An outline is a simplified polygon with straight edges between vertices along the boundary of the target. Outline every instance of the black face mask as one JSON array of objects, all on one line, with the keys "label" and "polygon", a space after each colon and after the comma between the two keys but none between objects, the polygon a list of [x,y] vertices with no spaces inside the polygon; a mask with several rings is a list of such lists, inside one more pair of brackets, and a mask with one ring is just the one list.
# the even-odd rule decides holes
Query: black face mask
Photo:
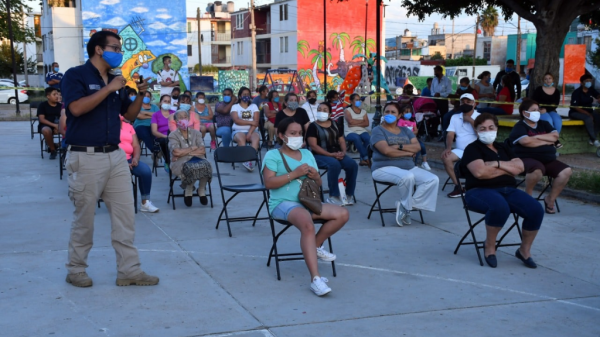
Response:
[{"label": "black face mask", "polygon": [[172,99],[178,99],[179,97],[179,95],[174,95],[173,94]]},{"label": "black face mask", "polygon": [[315,98],[309,98],[308,100],[309,104],[314,105],[316,103],[317,99]]},{"label": "black face mask", "polygon": [[463,104],[459,106],[459,110],[464,113],[467,113],[473,110],[473,106],[469,104]]}]

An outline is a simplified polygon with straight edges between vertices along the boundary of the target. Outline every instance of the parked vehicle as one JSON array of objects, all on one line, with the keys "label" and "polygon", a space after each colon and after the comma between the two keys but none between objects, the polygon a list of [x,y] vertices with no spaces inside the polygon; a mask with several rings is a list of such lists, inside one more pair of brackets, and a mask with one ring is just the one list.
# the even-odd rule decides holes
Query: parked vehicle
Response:
[{"label": "parked vehicle", "polygon": [[[8,85],[4,82],[0,82],[0,103],[16,104],[15,89],[7,89],[13,87],[13,85]],[[19,102],[24,102],[28,100],[27,90],[18,90],[18,96]]]}]

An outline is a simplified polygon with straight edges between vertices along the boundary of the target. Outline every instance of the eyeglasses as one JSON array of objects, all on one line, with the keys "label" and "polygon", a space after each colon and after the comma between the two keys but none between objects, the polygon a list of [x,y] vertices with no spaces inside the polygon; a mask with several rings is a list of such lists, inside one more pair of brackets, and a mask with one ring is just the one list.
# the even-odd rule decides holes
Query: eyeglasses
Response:
[{"label": "eyeglasses", "polygon": [[119,53],[123,53],[123,51],[120,46],[116,45],[105,45],[105,47],[111,47],[115,52]]}]

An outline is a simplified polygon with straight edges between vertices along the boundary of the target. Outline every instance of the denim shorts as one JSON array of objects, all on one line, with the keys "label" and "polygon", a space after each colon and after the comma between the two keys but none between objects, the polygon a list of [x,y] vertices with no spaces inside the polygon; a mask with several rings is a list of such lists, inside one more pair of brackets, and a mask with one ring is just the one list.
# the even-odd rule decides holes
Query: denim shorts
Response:
[{"label": "denim shorts", "polygon": [[[306,209],[301,203],[292,201],[282,201],[271,213],[271,215],[273,219],[283,220],[287,221],[289,215],[292,210],[296,208],[302,208]],[[308,208],[307,210],[308,212],[312,214]]]}]

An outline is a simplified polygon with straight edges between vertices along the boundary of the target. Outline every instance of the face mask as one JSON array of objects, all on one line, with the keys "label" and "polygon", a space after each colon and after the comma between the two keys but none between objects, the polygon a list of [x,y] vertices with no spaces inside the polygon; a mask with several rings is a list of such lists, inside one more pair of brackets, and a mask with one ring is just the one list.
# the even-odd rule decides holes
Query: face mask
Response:
[{"label": "face mask", "polygon": [[276,97],[272,100],[276,103],[278,103],[280,99],[278,98],[280,97]]},{"label": "face mask", "polygon": [[353,104],[357,107],[360,108],[362,104],[362,101],[357,101]]},{"label": "face mask", "polygon": [[336,101],[332,101],[332,105],[333,103],[334,105],[339,103],[339,100],[334,100]]},{"label": "face mask", "polygon": [[301,148],[303,144],[303,137],[287,137],[288,141],[287,140],[286,144],[289,148],[293,150],[297,150]]},{"label": "face mask", "polygon": [[555,84],[554,83],[548,84],[544,83],[543,85],[546,87],[551,87]]},{"label": "face mask", "polygon": [[57,73],[59,72],[59,67],[54,67],[54,72],[58,72]]},{"label": "face mask", "polygon": [[510,73],[512,70],[512,68],[507,68],[509,67],[505,68],[505,72],[508,73]]},{"label": "face mask", "polygon": [[487,145],[493,143],[495,140],[497,135],[497,131],[488,131],[484,132],[480,132],[478,133],[479,139],[481,142]]},{"label": "face mask", "polygon": [[395,116],[391,114],[388,114],[384,116],[384,121],[388,124],[394,124],[396,122],[396,118]]},{"label": "face mask", "polygon": [[183,103],[181,105],[180,103],[179,109],[181,110],[185,110],[183,111],[189,112],[190,108],[191,110],[191,105],[189,104]]},{"label": "face mask", "polygon": [[196,101],[200,104],[204,104],[205,102],[205,100],[203,99],[199,99]]},{"label": "face mask", "polygon": [[460,111],[464,113],[467,113],[473,110],[473,106],[469,104],[463,104],[459,106]]},{"label": "face mask", "polygon": [[143,99],[143,103],[146,104],[150,104],[151,100],[149,97],[144,97]]},{"label": "face mask", "polygon": [[252,97],[248,96],[242,96],[241,99],[241,101],[245,103],[249,103],[252,102]]},{"label": "face mask", "polygon": [[323,122],[328,120],[329,118],[329,113],[327,112],[319,112],[319,110],[316,114],[316,119],[319,121]]},{"label": "face mask", "polygon": [[135,101],[136,97],[137,96],[129,96],[129,97],[132,102]]},{"label": "face mask", "polygon": [[172,95],[172,99],[173,99],[177,100],[179,97],[179,95]]},{"label": "face mask", "polygon": [[110,51],[104,51],[102,57],[108,64],[110,68],[117,68],[121,63],[123,58],[123,54]]},{"label": "face mask", "polygon": [[404,119],[409,120],[412,118],[412,113],[407,113],[403,115]]},{"label": "face mask", "polygon": [[309,104],[314,105],[316,103],[317,99],[315,98],[309,98],[308,100]]},{"label": "face mask", "polygon": [[460,86],[460,89],[463,91],[465,91],[470,87],[466,86]]},{"label": "face mask", "polygon": [[481,81],[485,83],[489,83],[490,79],[491,78],[485,78]]},{"label": "face mask", "polygon": [[589,89],[590,88],[592,87],[592,82],[585,82],[585,87]]},{"label": "face mask", "polygon": [[292,110],[296,110],[298,107],[298,102],[292,101],[293,102],[288,102],[287,104],[288,108]]},{"label": "face mask", "polygon": [[187,129],[189,125],[189,121],[186,119],[181,120],[177,121],[177,127],[181,130],[185,130]]},{"label": "face mask", "polygon": [[539,111],[531,111],[527,113],[529,113],[530,116],[528,117],[523,116],[532,122],[537,123],[540,119],[540,115],[541,115]]},{"label": "face mask", "polygon": [[170,110],[171,108],[171,104],[167,103],[163,103],[161,106],[161,109],[164,110]]},{"label": "face mask", "polygon": [[223,99],[224,102],[227,103],[231,102],[231,96],[224,96]]}]

